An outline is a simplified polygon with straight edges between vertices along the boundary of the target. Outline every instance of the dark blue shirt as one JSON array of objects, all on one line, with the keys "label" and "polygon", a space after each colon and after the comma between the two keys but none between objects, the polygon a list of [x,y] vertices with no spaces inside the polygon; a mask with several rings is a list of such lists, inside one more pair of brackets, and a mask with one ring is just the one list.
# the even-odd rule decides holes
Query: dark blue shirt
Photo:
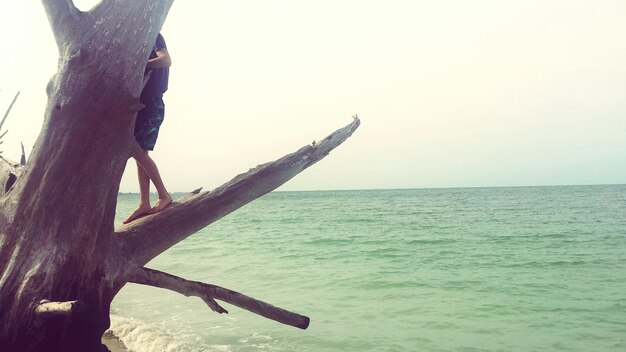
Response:
[{"label": "dark blue shirt", "polygon": [[[164,68],[158,68],[150,69],[151,73],[150,77],[141,94],[140,99],[142,101],[153,98],[162,97],[163,93],[168,90],[169,66]],[[156,42],[150,54],[150,59],[157,57],[156,52],[161,49],[167,49],[165,41],[162,35],[159,33],[156,39]]]}]

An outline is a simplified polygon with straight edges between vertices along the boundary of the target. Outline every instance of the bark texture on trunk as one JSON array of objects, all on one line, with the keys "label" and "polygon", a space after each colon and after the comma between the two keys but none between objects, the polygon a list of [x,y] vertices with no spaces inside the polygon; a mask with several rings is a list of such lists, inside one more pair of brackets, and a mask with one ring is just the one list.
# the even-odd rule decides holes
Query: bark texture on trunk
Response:
[{"label": "bark texture on trunk", "polygon": [[89,12],[78,11],[71,0],[42,0],[59,49],[58,71],[46,88],[49,96],[43,127],[27,163],[23,166],[0,157],[0,347],[8,351],[105,351],[100,338],[109,325],[110,303],[120,289],[129,282],[160,287],[199,297],[218,313],[228,313],[215,299],[233,304],[276,321],[301,328],[308,327],[309,318],[285,310],[225,288],[187,280],[143,267],[148,261],[203,227],[283,184],[304,169],[321,159],[350,136],[359,125],[358,118],[316,145],[308,145],[295,152],[268,164],[264,164],[210,192],[193,191],[159,214],[150,216],[114,230],[114,216],[120,179],[134,143],[133,128],[147,58],[173,0],[104,0]]},{"label": "bark texture on trunk", "polygon": [[17,179],[23,170],[22,165],[7,159],[0,155],[0,195],[5,194],[10,189]]}]

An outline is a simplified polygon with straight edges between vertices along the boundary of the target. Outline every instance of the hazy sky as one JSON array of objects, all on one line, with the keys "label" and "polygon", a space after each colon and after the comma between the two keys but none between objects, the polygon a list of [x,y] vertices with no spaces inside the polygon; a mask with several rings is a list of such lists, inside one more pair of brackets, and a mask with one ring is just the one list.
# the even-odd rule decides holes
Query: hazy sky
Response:
[{"label": "hazy sky", "polygon": [[[173,60],[169,91],[165,94],[166,118],[153,156],[170,191],[187,191],[202,186],[209,190],[258,164],[278,158],[349,123],[354,112],[362,118],[362,127],[343,145],[281,189],[296,190],[626,183],[626,3],[622,0],[585,1],[561,0],[516,1],[318,0],[246,0],[192,1],[176,0],[162,30]],[[9,132],[0,148],[8,158],[19,159],[19,141],[23,141],[29,152],[36,139],[42,122],[46,98],[44,88],[56,68],[58,54],[40,0],[1,2],[0,7],[0,32],[3,36],[0,69],[0,114],[4,112],[17,89],[23,92],[5,125]],[[129,163],[120,191],[137,191],[134,165]],[[94,0],[74,1],[79,7],[88,8]]]}]

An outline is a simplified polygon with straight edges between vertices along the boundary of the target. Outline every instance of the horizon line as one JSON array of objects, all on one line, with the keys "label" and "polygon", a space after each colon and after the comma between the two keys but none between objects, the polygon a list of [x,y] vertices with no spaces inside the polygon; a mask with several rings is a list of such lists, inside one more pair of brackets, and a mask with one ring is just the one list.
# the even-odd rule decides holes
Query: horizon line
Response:
[{"label": "horizon line", "polygon": [[[411,190],[423,190],[438,189],[442,190],[447,189],[466,189],[489,188],[531,188],[554,187],[581,187],[604,186],[626,186],[626,183],[599,183],[597,184],[556,184],[534,185],[519,185],[497,186],[459,186],[411,187],[389,188],[364,188],[342,189],[337,189],[293,190],[275,190],[267,193],[279,192],[283,193],[288,192],[333,192],[356,191],[376,191]],[[118,191],[118,194],[139,194],[139,191],[125,192]],[[190,193],[190,191],[171,191],[172,194]],[[156,194],[156,192],[150,192],[150,194]]]}]

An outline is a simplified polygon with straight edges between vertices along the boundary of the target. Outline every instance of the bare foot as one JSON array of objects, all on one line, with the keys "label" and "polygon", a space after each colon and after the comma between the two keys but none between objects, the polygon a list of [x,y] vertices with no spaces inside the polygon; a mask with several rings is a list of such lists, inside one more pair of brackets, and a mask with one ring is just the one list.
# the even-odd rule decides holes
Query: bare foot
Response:
[{"label": "bare foot", "polygon": [[157,200],[154,207],[150,210],[150,214],[154,214],[159,212],[163,210],[169,206],[172,202],[172,198],[168,193],[166,196]]},{"label": "bare foot", "polygon": [[124,219],[123,224],[126,224],[130,222],[146,215],[150,214],[151,210],[151,208],[149,204],[140,204],[138,208],[125,220]]}]

